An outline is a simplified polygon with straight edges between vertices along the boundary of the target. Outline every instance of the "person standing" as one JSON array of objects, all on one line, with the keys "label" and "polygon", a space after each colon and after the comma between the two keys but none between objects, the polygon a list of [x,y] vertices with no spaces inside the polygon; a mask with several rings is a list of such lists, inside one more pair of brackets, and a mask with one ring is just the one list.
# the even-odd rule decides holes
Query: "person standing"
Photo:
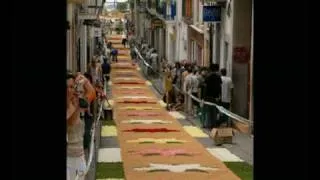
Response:
[{"label": "person standing", "polygon": [[[219,99],[221,96],[221,86],[222,82],[221,78],[219,74],[219,65],[217,64],[212,64],[210,67],[211,72],[209,74],[205,79],[206,89],[204,100],[213,103],[218,104],[219,100]],[[218,110],[215,106],[207,105],[206,104],[207,114],[206,121],[204,126],[211,129],[212,128],[217,127],[217,118]]]},{"label": "person standing", "polygon": [[[191,75],[191,93],[195,98],[199,98],[199,88],[198,73],[197,69],[194,69]],[[195,116],[197,115],[197,111],[199,106],[199,102],[192,98],[192,112]]]},{"label": "person standing", "polygon": [[[80,113],[87,109],[80,104],[79,93],[78,95],[76,91],[76,81],[80,80],[78,76],[76,80],[76,77],[70,73],[67,72],[66,82],[67,84],[67,108],[66,112],[67,126],[67,135],[68,139],[67,140],[67,180],[74,180],[78,174],[80,180],[85,180],[84,174],[86,169],[86,163],[85,159],[83,139],[84,135],[84,123],[80,117]],[[85,91],[85,95],[83,99],[86,99],[89,104],[95,97],[95,93],[94,89],[86,78],[82,77],[81,80]]]},{"label": "person standing", "polygon": [[204,98],[205,86],[205,78],[207,73],[206,68],[201,68],[200,73],[198,74],[199,90],[199,98],[202,99]]},{"label": "person standing", "polygon": [[134,46],[131,46],[130,50],[130,54],[132,59],[134,63],[137,63],[137,55],[135,51]]},{"label": "person standing", "polygon": [[156,73],[160,72],[159,71],[158,66],[159,68],[159,63],[157,50],[154,49],[152,53],[150,55],[150,64],[153,70],[153,71],[152,75],[156,76]]},{"label": "person standing", "polygon": [[172,103],[173,86],[172,85],[172,77],[170,72],[170,68],[168,67],[165,71],[165,84],[164,82],[165,90],[165,97],[164,99],[167,104],[167,107],[169,110]]},{"label": "person standing", "polygon": [[124,47],[125,48],[126,48],[127,42],[127,37],[124,32],[122,35],[122,44]]},{"label": "person standing", "polygon": [[111,67],[106,57],[104,60],[104,63],[101,65],[103,77],[104,83],[107,87],[108,83],[108,82],[110,78]]},{"label": "person standing", "polygon": [[110,58],[111,54],[111,49],[107,46],[106,45],[105,51],[105,55],[107,59],[110,59],[111,57]]},{"label": "person standing", "polygon": [[96,84],[100,84],[98,83],[102,82],[102,73],[101,66],[98,66],[98,64],[96,58],[93,59],[95,60],[92,60],[90,65],[88,69],[88,73],[90,74],[92,78],[92,82],[95,87]]},{"label": "person standing", "polygon": [[[226,69],[224,68],[220,70],[221,74],[221,78],[222,82],[221,87],[221,104],[225,109],[229,110],[232,99],[233,83],[231,78],[227,76],[226,75]],[[223,123],[227,121],[228,127],[229,127],[232,125],[230,121],[229,120],[228,116],[222,113],[221,112],[220,119],[219,123]]]},{"label": "person standing", "polygon": [[112,61],[118,62],[117,55],[118,57],[118,50],[112,47],[111,53],[112,59]]},{"label": "person standing", "polygon": [[183,82],[184,83],[183,86],[183,91],[185,94],[184,98],[185,100],[185,112],[191,112],[192,107],[191,103],[192,104],[191,100],[192,100],[190,96],[188,94],[192,92],[192,70],[190,66],[187,69],[187,74]]}]

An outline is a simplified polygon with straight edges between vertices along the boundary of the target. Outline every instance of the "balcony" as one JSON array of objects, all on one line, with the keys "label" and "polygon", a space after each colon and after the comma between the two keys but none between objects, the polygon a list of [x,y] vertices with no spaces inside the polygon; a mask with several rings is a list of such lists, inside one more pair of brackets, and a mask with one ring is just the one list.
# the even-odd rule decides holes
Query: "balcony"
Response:
[{"label": "balcony", "polygon": [[[176,8],[175,4],[166,4],[169,2],[162,2],[162,3],[161,7],[157,7],[156,10],[157,16],[159,16],[166,21],[171,21],[175,20],[175,11],[176,13],[175,8]],[[170,7],[171,7],[171,12],[169,13],[167,13],[167,8]]]}]

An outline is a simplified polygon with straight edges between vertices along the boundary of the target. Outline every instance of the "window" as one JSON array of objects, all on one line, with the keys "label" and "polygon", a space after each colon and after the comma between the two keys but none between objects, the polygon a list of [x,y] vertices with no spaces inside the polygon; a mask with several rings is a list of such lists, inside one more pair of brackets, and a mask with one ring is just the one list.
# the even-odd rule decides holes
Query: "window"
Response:
[{"label": "window", "polygon": [[186,16],[188,17],[192,17],[192,0],[185,0],[186,2]]}]

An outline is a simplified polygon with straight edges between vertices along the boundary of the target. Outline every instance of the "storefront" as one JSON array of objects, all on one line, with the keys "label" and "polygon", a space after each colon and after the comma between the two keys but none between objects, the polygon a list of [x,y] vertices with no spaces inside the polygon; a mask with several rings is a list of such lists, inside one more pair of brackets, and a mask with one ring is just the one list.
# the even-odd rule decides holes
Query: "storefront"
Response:
[{"label": "storefront", "polygon": [[200,32],[193,28],[194,27],[189,26],[188,29],[188,58],[189,56],[188,60],[193,63],[197,64],[199,66],[203,66],[204,64],[204,36],[203,32]]},{"label": "storefront", "polygon": [[153,40],[151,45],[157,50],[160,58],[163,58],[164,56],[163,51],[164,47],[163,36],[165,36],[164,29],[163,31],[164,27],[165,29],[163,21],[157,18],[153,18],[151,21],[152,39]]}]

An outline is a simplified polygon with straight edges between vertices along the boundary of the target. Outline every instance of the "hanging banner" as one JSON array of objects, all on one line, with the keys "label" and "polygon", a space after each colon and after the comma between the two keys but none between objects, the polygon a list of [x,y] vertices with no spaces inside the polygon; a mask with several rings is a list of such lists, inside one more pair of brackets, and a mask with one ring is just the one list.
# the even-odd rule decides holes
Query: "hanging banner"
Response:
[{"label": "hanging banner", "polygon": [[221,20],[221,6],[203,6],[203,22],[220,22]]}]

